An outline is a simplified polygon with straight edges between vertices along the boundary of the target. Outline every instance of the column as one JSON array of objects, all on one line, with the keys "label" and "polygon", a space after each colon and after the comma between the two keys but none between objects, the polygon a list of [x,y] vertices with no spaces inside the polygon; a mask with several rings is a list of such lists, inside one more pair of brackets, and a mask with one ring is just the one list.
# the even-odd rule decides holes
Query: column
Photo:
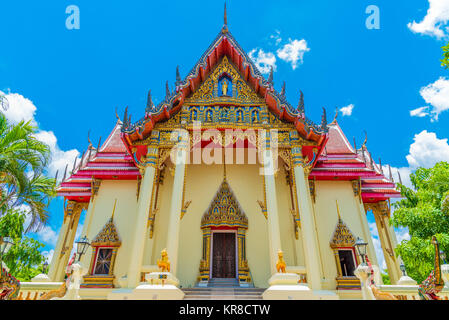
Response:
[{"label": "column", "polygon": [[370,261],[373,265],[378,265],[378,262],[371,234],[366,216],[366,212],[360,197],[358,195],[355,200],[357,206],[359,210],[359,215],[361,222],[362,226],[363,238],[368,243],[367,254]]},{"label": "column", "polygon": [[[393,231],[389,224],[389,209],[386,201],[381,201],[374,204],[367,204],[367,208],[372,210],[374,215],[381,245],[383,252],[385,261],[387,266],[387,270],[392,284],[396,284],[401,277],[401,273],[398,260],[394,252],[394,246],[393,239],[396,239]],[[382,266],[378,267],[382,270]]]},{"label": "column", "polygon": [[303,162],[301,147],[292,147],[292,157],[293,167],[296,184],[296,190],[301,222],[301,233],[303,238],[303,242],[305,261],[307,272],[307,282],[312,290],[321,290],[321,270],[316,231],[314,218],[308,181],[304,167],[304,160]]},{"label": "column", "polygon": [[141,274],[141,270],[143,258],[145,241],[145,237],[147,233],[148,218],[151,204],[151,197],[154,185],[154,179],[158,162],[158,148],[154,140],[158,139],[159,133],[153,130],[150,146],[149,145],[146,160],[144,167],[143,179],[142,179],[137,207],[137,213],[134,231],[134,235],[131,250],[130,262],[127,275],[128,281],[128,288],[136,288],[140,282]]},{"label": "column", "polygon": [[277,201],[276,194],[276,190],[274,172],[274,160],[272,150],[268,149],[264,151],[264,172],[263,170],[266,192],[267,217],[268,229],[269,248],[271,273],[274,274],[277,272],[276,268],[276,264],[278,257],[278,251],[283,249],[281,247],[281,242],[279,222]]},{"label": "column", "polygon": [[182,206],[186,163],[188,154],[188,131],[179,131],[179,141],[173,154],[172,160],[175,164],[175,173],[172,192],[171,205],[169,213],[169,217],[167,235],[167,244],[166,248],[170,262],[171,273],[176,277],[178,255],[179,239],[180,219]]},{"label": "column", "polygon": [[87,208],[88,203],[80,203],[73,201],[68,201],[68,202],[65,208],[63,225],[62,225],[51,263],[49,273],[49,278],[53,281],[58,282],[64,280],[65,270],[71,254],[78,224],[82,210]]}]

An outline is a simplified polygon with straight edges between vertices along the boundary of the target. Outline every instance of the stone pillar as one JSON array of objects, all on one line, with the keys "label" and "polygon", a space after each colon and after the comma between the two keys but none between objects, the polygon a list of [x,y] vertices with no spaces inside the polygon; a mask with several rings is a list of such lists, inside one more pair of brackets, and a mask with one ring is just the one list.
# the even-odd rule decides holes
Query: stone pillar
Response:
[{"label": "stone pillar", "polygon": [[68,201],[64,211],[64,218],[63,222],[50,266],[49,273],[50,279],[55,282],[63,281],[65,273],[66,267],[68,263],[73,246],[73,244],[81,213],[83,209],[87,209],[88,203],[80,203],[73,201]]},{"label": "stone pillar", "polygon": [[[400,270],[399,263],[398,259],[394,251],[394,248],[396,243],[396,239],[393,228],[389,224],[389,210],[388,205],[386,201],[381,201],[377,203],[366,203],[365,206],[366,210],[372,210],[374,215],[383,253],[391,283],[396,285],[402,274]],[[382,270],[382,265],[378,267]]]},{"label": "stone pillar", "polygon": [[263,170],[266,192],[266,196],[268,231],[270,261],[270,269],[272,274],[276,274],[276,264],[278,256],[278,251],[283,249],[281,247],[281,242],[279,222],[277,201],[274,171],[274,160],[272,150],[268,149],[264,151],[264,172]]},{"label": "stone pillar", "polygon": [[359,216],[362,226],[362,236],[364,240],[368,242],[367,254],[369,258],[369,259],[373,265],[378,265],[378,262],[377,257],[375,251],[373,240],[371,234],[366,216],[366,212],[364,208],[363,203],[361,200],[361,197],[357,196],[355,200],[359,212]]},{"label": "stone pillar", "polygon": [[185,174],[188,152],[188,140],[189,136],[187,131],[179,131],[179,141],[172,154],[172,161],[175,165],[175,173],[171,198],[171,205],[169,213],[169,217],[167,235],[167,243],[166,247],[171,266],[170,267],[170,272],[176,277],[178,253],[180,221],[182,206]]},{"label": "stone pillar", "polygon": [[296,185],[296,190],[301,222],[301,233],[303,238],[303,242],[305,261],[307,272],[307,282],[312,290],[321,290],[321,276],[322,272],[321,268],[315,221],[313,214],[313,209],[308,180],[304,162],[302,155],[301,147],[292,147],[292,156],[293,168]]},{"label": "stone pillar", "polygon": [[[146,160],[144,167],[143,179],[141,183],[140,191],[137,206],[137,215],[135,224],[133,241],[127,275],[128,281],[127,288],[134,288],[139,285],[141,277],[141,270],[143,258],[145,242],[145,237],[147,234],[147,228],[151,203],[151,198],[154,185],[154,179],[158,162],[158,149],[155,143],[151,143],[148,149]],[[152,140],[158,138],[158,132],[153,131],[152,136]]]}]

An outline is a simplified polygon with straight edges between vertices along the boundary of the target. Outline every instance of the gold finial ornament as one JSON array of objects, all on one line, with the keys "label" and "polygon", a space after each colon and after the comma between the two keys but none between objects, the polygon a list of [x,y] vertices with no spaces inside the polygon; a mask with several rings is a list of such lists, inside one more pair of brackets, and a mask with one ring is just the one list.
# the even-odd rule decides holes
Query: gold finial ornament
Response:
[{"label": "gold finial ornament", "polygon": [[278,273],[286,273],[286,264],[283,257],[283,252],[284,251],[280,250],[278,252],[278,260],[276,264],[276,268]]},{"label": "gold finial ornament", "polygon": [[170,262],[168,258],[168,254],[166,249],[163,249],[161,252],[161,259],[158,259],[157,261],[157,265],[161,272],[170,272]]},{"label": "gold finial ornament", "polygon": [[115,213],[116,207],[117,199],[115,199],[113,210],[111,218],[111,220],[113,220]]},{"label": "gold finial ornament", "polygon": [[336,200],[336,205],[337,209],[338,219],[340,222],[341,218],[341,217],[338,204],[338,200]]},{"label": "gold finial ornament", "polygon": [[225,1],[224,10],[224,25],[227,26],[227,12],[226,3]]}]

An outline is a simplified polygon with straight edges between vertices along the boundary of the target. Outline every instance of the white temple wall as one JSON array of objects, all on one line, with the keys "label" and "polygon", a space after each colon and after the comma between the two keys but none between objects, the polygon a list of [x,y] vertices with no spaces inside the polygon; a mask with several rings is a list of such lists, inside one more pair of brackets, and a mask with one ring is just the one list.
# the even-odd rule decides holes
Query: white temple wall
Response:
[{"label": "white temple wall", "polygon": [[[116,277],[114,284],[118,286],[117,280],[126,274],[129,263],[130,254],[132,249],[132,239],[134,232],[137,207],[137,181],[108,180],[102,180],[98,193],[95,197],[94,202],[90,203],[93,208],[90,224],[87,228],[87,237],[91,242],[112,216],[115,199],[117,199],[114,221],[118,233],[122,243],[117,253],[114,271]],[[84,266],[91,268],[91,259],[93,250],[90,247],[87,252],[82,258],[82,262]],[[85,219],[85,223],[89,223],[89,219]]]},{"label": "white temple wall", "polygon": [[[301,240],[297,241],[295,235],[294,221],[290,209],[292,208],[291,193],[290,188],[287,182],[284,168],[280,168],[275,179],[276,187],[280,232],[282,249],[284,253],[284,259],[288,267],[289,266],[304,266],[305,264],[303,253]],[[297,251],[296,244],[300,246],[302,250]]]},{"label": "white temple wall", "polygon": [[[185,201],[192,201],[184,217],[181,221],[180,232],[178,266],[177,276],[183,287],[195,286],[197,280],[202,252],[202,240],[201,219],[214,197],[223,179],[223,165],[200,165],[188,165],[187,169]],[[270,277],[270,262],[268,254],[268,241],[267,222],[256,200],[263,200],[263,180],[259,173],[259,165],[227,165],[227,179],[237,199],[248,218],[248,229],[246,235],[246,246],[247,258],[255,286],[260,287],[268,287],[267,281]]]},{"label": "white temple wall", "polygon": [[[333,252],[330,246],[330,242],[338,220],[336,201],[337,199],[341,217],[356,238],[359,237],[367,241],[364,231],[361,218],[366,219],[366,216],[361,217],[360,209],[358,204],[359,198],[354,196],[351,181],[316,181],[316,195],[315,210],[323,272],[324,281],[323,282],[323,289],[335,290],[336,285],[337,268]],[[369,244],[368,252],[374,252],[374,248]]]}]

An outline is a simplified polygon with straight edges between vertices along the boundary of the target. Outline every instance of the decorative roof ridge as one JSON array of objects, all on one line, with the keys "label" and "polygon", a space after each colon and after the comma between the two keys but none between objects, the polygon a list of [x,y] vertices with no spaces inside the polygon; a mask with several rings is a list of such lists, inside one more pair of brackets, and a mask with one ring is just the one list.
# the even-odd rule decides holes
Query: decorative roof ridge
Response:
[{"label": "decorative roof ridge", "polygon": [[205,51],[191,70],[184,79],[176,83],[176,87],[172,94],[165,97],[154,109],[149,112],[140,120],[133,124],[129,123],[123,126],[121,131],[130,133],[136,130],[136,128],[140,127],[147,121],[149,116],[158,116],[167,108],[172,109],[174,101],[178,100],[182,94],[182,89],[190,85],[189,79],[198,77],[201,66],[205,70],[208,64],[207,58],[211,53],[220,43],[226,39],[237,51],[239,55],[243,58],[242,64],[244,68],[249,67],[250,72],[259,83],[260,86],[267,88],[267,94],[269,94],[276,100],[280,110],[284,109],[292,117],[299,118],[305,123],[306,127],[312,127],[317,134],[324,134],[328,132],[328,126],[323,127],[316,124],[299,111],[295,110],[293,106],[287,101],[286,97],[275,90],[273,86],[262,74],[252,60],[242,48],[230,31],[226,28],[222,28],[216,37]]}]

